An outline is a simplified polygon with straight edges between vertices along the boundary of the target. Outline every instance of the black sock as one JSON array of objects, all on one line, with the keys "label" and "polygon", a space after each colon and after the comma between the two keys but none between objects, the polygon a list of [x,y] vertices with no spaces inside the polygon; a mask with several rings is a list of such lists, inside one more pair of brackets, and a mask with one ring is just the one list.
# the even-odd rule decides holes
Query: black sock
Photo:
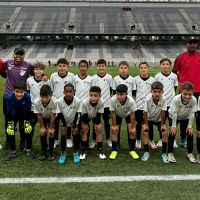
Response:
[{"label": "black sock", "polygon": [[137,124],[136,127],[136,132],[137,140],[141,140],[141,134],[142,124]]},{"label": "black sock", "polygon": [[192,135],[188,135],[187,138],[187,147],[188,153],[192,153],[193,151],[193,135],[191,136]]},{"label": "black sock", "polygon": [[200,153],[200,137],[197,137],[196,139],[197,141],[196,143],[197,147],[197,151],[199,155]]},{"label": "black sock", "polygon": [[47,136],[46,135],[44,136],[40,136],[40,140],[42,149],[43,150],[41,151],[45,153],[47,150],[47,143],[46,142]]},{"label": "black sock", "polygon": [[8,138],[9,144],[10,142],[11,151],[15,151],[16,149],[15,139],[15,135],[9,135]]},{"label": "black sock", "polygon": [[81,141],[81,151],[84,152],[86,151],[87,145],[87,141]]},{"label": "black sock", "polygon": [[75,135],[74,134],[73,138],[74,152],[77,152],[79,149],[79,144],[80,142],[79,137],[80,139],[79,134]]},{"label": "black sock", "polygon": [[61,151],[64,152],[66,148],[66,136],[61,136]]},{"label": "black sock", "polygon": [[102,142],[97,142],[97,151],[100,151],[101,153],[102,149]]},{"label": "black sock", "polygon": [[135,150],[135,141],[137,140],[129,138],[129,142],[130,150],[133,151]]},{"label": "black sock", "polygon": [[166,153],[167,151],[167,142],[162,142],[162,153]]},{"label": "black sock", "polygon": [[49,137],[49,153],[52,154],[53,154],[53,150],[54,142],[54,137],[50,138],[52,137]]},{"label": "black sock", "polygon": [[169,153],[173,153],[173,146],[175,138],[174,134],[173,136],[171,135],[169,135],[168,140],[168,151]]},{"label": "black sock", "polygon": [[149,145],[147,144],[145,145],[144,146],[144,150],[145,152],[149,152]]},{"label": "black sock", "polygon": [[104,126],[104,128],[106,136],[106,140],[110,139],[110,124],[109,123],[105,123]]},{"label": "black sock", "polygon": [[112,151],[117,151],[117,142],[116,141],[112,141]]}]

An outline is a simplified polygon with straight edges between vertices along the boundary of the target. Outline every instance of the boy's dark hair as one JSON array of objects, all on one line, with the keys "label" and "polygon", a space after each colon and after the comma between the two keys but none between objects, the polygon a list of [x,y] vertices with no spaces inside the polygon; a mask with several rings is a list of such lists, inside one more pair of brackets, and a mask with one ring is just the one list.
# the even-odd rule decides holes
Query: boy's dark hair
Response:
[{"label": "boy's dark hair", "polygon": [[20,81],[18,81],[19,82],[15,82],[13,85],[13,88],[14,90],[17,89],[26,91],[26,84]]},{"label": "boy's dark hair", "polygon": [[149,65],[145,60],[144,62],[140,62],[139,65],[139,69],[141,65],[146,65],[149,69]]},{"label": "boy's dark hair", "polygon": [[57,65],[62,64],[64,64],[69,65],[69,63],[65,58],[61,58],[57,61]]},{"label": "boy's dark hair", "polygon": [[46,66],[44,63],[40,62],[37,62],[33,64],[33,69],[38,68],[43,69],[44,70]]},{"label": "boy's dark hair", "polygon": [[67,83],[64,87],[64,91],[65,89],[65,88],[69,87],[73,89],[75,91],[74,85],[70,83]]},{"label": "boy's dark hair", "polygon": [[96,92],[100,94],[101,94],[101,88],[98,86],[93,86],[90,88],[90,92]]},{"label": "boy's dark hair", "polygon": [[129,69],[129,63],[126,61],[120,61],[119,63],[119,67],[122,65],[126,65]]},{"label": "boy's dark hair", "polygon": [[163,58],[160,60],[160,64],[161,64],[166,61],[168,61],[170,64],[171,66],[172,63],[170,59],[168,58]]},{"label": "boy's dark hair", "polygon": [[105,64],[106,66],[106,60],[104,59],[100,59],[97,61],[97,65],[101,64]]},{"label": "boy's dark hair", "polygon": [[157,81],[153,83],[152,82],[151,89],[152,90],[154,89],[163,90],[164,87],[162,83],[158,81]]},{"label": "boy's dark hair", "polygon": [[194,87],[192,83],[190,82],[185,82],[184,84],[183,82],[182,89],[183,90],[194,90]]},{"label": "boy's dark hair", "polygon": [[50,86],[46,84],[42,86],[40,90],[40,96],[45,96],[45,97],[50,95],[51,96],[53,92],[52,91]]},{"label": "boy's dark hair", "polygon": [[87,65],[87,69],[89,66],[89,65],[87,61],[83,59],[82,61],[81,59],[78,65],[79,67],[81,63],[83,63]]},{"label": "boy's dark hair", "polygon": [[128,88],[125,84],[121,84],[117,86],[116,91],[118,93],[127,93],[128,92]]}]

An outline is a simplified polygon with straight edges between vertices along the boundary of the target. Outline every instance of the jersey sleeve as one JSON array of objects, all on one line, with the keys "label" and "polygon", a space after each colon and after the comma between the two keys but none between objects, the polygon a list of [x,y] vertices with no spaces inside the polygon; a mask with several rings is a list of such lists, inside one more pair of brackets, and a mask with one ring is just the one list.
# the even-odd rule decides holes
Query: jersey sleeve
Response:
[{"label": "jersey sleeve", "polygon": [[97,112],[100,113],[104,113],[104,105],[103,101],[100,101],[100,102]]},{"label": "jersey sleeve", "polygon": [[111,98],[110,111],[115,111],[115,104],[116,104],[113,98]]},{"label": "jersey sleeve", "polygon": [[163,111],[167,111],[167,102],[165,97],[163,98],[164,102],[162,108]]},{"label": "jersey sleeve", "polygon": [[37,114],[41,113],[39,108],[38,105],[38,101],[34,101],[33,104],[33,110],[35,114]]},{"label": "jersey sleeve", "polygon": [[136,104],[133,98],[132,100],[129,104],[130,108],[130,112],[134,112],[138,109],[136,109]]}]

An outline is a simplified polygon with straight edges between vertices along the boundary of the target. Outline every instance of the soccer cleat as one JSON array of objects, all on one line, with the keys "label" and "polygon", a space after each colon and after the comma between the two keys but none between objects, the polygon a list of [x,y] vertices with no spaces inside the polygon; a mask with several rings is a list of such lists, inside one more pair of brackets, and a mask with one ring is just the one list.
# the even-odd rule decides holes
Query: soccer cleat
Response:
[{"label": "soccer cleat", "polygon": [[87,153],[86,152],[82,152],[80,155],[80,160],[85,160],[87,156]]},{"label": "soccer cleat", "polygon": [[53,153],[49,153],[48,158],[46,158],[50,161],[54,161],[55,159],[55,157]]},{"label": "soccer cleat", "polygon": [[165,164],[169,163],[169,161],[168,157],[166,153],[163,153],[162,155],[162,159],[163,163],[167,163]]},{"label": "soccer cleat", "polygon": [[33,160],[34,159],[34,155],[32,149],[30,149],[27,151],[27,155],[30,160]]},{"label": "soccer cleat", "polygon": [[149,152],[145,152],[143,155],[141,160],[144,161],[148,161],[150,157],[150,156]]},{"label": "soccer cleat", "polygon": [[73,147],[73,143],[71,139],[67,139],[66,144],[67,149],[68,148],[72,148]]},{"label": "soccer cleat", "polygon": [[188,160],[192,163],[196,163],[197,161],[192,153],[188,153],[187,156]]},{"label": "soccer cleat", "polygon": [[74,153],[73,154],[73,162],[76,164],[80,163],[80,157],[78,152]]},{"label": "soccer cleat", "polygon": [[112,143],[110,139],[107,139],[105,142],[105,143],[108,147],[112,148]]},{"label": "soccer cleat", "polygon": [[10,152],[4,159],[5,161],[9,161],[15,158],[16,157],[16,153]]},{"label": "soccer cleat", "polygon": [[58,161],[59,164],[64,164],[66,160],[66,153],[64,152],[63,154],[62,152]]},{"label": "soccer cleat", "polygon": [[47,153],[46,152],[42,152],[39,158],[40,161],[43,161],[47,159]]},{"label": "soccer cleat", "polygon": [[112,151],[109,157],[112,161],[113,160],[116,159],[118,152],[116,151]]},{"label": "soccer cleat", "polygon": [[134,151],[130,151],[129,154],[133,159],[139,159],[139,158],[138,154]]},{"label": "soccer cleat", "polygon": [[19,150],[24,151],[25,147],[25,141],[24,140],[20,140]]},{"label": "soccer cleat", "polygon": [[178,146],[176,140],[174,140],[173,148],[174,146],[174,148],[178,148]]},{"label": "soccer cleat", "polygon": [[106,159],[105,153],[104,155],[102,152],[97,152],[97,154],[96,154],[98,158],[100,158],[102,160]]},{"label": "soccer cleat", "polygon": [[186,148],[187,144],[187,143],[186,139],[181,138],[179,146],[182,148]]},{"label": "soccer cleat", "polygon": [[173,163],[176,163],[176,160],[173,153],[168,153],[168,160]]},{"label": "soccer cleat", "polygon": [[90,143],[89,148],[90,149],[94,149],[97,144],[98,143],[94,140]]},{"label": "soccer cleat", "polygon": [[141,140],[136,140],[136,149],[141,149]]},{"label": "soccer cleat", "polygon": [[54,150],[59,144],[59,140],[55,139],[54,144]]},{"label": "soccer cleat", "polygon": [[149,144],[152,150],[153,148],[153,150],[156,149],[157,149],[157,145],[155,144],[153,140],[150,140]]},{"label": "soccer cleat", "polygon": [[0,143],[0,150],[4,149],[3,148],[3,147]]},{"label": "soccer cleat", "polygon": [[162,146],[162,139],[160,139],[157,144],[157,147],[161,148]]},{"label": "soccer cleat", "polygon": [[200,154],[197,154],[197,160],[196,158],[197,162],[198,163],[200,164]]}]

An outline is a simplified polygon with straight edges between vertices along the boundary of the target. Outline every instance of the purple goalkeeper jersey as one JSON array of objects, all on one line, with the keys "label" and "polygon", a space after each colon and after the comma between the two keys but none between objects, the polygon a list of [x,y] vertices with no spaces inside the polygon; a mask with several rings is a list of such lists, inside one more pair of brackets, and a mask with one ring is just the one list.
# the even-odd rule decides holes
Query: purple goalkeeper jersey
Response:
[{"label": "purple goalkeeper jersey", "polygon": [[8,93],[13,91],[13,84],[19,81],[26,83],[27,80],[29,76],[33,75],[33,71],[32,66],[31,64],[25,61],[21,61],[23,62],[19,64],[20,65],[15,64],[13,59],[11,60],[9,60],[4,63],[5,68],[7,71],[7,76],[5,88],[4,93],[4,95],[7,95]]}]

